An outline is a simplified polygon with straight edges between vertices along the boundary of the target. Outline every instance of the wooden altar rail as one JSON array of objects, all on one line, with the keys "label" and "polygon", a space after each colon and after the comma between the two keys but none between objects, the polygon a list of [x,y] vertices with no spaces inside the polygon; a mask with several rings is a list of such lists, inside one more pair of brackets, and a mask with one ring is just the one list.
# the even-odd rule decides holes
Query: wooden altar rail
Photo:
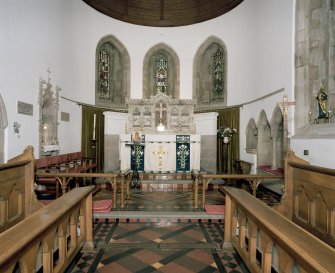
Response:
[{"label": "wooden altar rail", "polygon": [[[121,180],[120,187],[120,206],[123,207],[124,201],[129,195],[129,187],[125,187],[125,180],[130,181],[132,172],[130,170],[126,170],[120,173],[77,173],[73,172],[63,173],[52,173],[36,172],[35,175],[37,177],[52,177],[56,179],[56,191],[58,191],[59,184],[61,187],[63,196],[67,192],[69,185],[70,181],[76,180],[76,187],[78,187],[78,178],[106,178],[109,184],[111,184],[113,192],[113,208],[116,208],[117,200],[118,180]],[[125,193],[126,190],[126,195]]]},{"label": "wooden altar rail", "polygon": [[[5,273],[12,273],[17,266],[20,266],[20,273],[36,272],[42,266],[45,273],[52,272],[56,273],[64,271],[78,252],[84,247],[84,251],[93,251],[92,205],[92,194],[93,186],[89,186],[76,189],[63,196],[29,216],[16,225],[5,231],[0,236],[0,272]],[[36,259],[42,255],[41,260]]]},{"label": "wooden altar rail", "polygon": [[210,174],[204,173],[206,174],[200,174],[200,179],[202,179],[202,202],[203,208],[205,207],[206,197],[206,190],[211,180],[217,178],[229,180],[236,180],[243,179],[249,182],[253,194],[256,198],[256,192],[258,187],[260,183],[263,179],[282,179],[285,177],[282,175],[269,175],[263,174],[265,175],[259,174]]},{"label": "wooden altar rail", "polygon": [[[224,242],[223,247],[225,251],[233,250],[232,245],[240,255],[250,271],[253,273],[271,273],[272,263],[278,272],[292,272],[293,268],[297,267],[300,273],[327,273],[334,272],[335,264],[335,249],[323,242],[313,235],[243,190],[229,187],[223,187],[226,194],[225,217]],[[273,259],[275,255],[279,259]]]}]

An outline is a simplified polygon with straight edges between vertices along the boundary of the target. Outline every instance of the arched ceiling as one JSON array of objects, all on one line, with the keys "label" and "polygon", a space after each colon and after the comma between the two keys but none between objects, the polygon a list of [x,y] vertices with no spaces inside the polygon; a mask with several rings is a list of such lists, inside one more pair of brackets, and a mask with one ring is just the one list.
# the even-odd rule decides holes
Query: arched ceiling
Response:
[{"label": "arched ceiling", "polygon": [[215,18],[226,13],[234,8],[244,0],[82,0],[93,8],[102,13],[115,19],[138,25],[158,27],[167,27],[184,26],[202,22]]}]

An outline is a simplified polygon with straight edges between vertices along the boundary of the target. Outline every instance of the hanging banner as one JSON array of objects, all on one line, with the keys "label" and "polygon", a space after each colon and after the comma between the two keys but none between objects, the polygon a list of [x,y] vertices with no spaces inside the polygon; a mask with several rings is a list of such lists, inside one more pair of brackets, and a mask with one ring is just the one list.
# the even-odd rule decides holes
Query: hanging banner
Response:
[{"label": "hanging banner", "polygon": [[179,172],[183,172],[190,171],[190,135],[177,135],[176,138],[176,171]]}]

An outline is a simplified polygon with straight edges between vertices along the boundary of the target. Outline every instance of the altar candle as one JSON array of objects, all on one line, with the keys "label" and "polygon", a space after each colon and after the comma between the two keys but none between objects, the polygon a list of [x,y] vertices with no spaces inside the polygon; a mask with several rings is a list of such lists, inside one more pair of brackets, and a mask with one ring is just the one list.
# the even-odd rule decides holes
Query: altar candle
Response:
[{"label": "altar candle", "polygon": [[95,140],[95,136],[96,126],[96,114],[94,114],[93,130],[93,140]]}]

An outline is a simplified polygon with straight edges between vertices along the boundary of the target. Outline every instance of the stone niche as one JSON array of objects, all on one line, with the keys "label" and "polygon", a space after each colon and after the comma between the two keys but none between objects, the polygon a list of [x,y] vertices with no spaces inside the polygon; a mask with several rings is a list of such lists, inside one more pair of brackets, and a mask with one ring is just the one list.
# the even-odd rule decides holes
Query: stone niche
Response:
[{"label": "stone niche", "polygon": [[194,100],[174,99],[159,91],[155,96],[152,96],[148,99],[131,99],[127,102],[129,111],[128,122],[126,132],[132,134],[136,131],[145,134],[170,133],[195,134],[196,130],[194,119],[194,108],[195,102]]},{"label": "stone niche", "polygon": [[58,154],[59,149],[58,140],[58,121],[59,99],[59,92],[62,90],[57,85],[54,90],[50,82],[50,78],[46,81],[41,78],[39,82],[39,157],[48,156]]}]

